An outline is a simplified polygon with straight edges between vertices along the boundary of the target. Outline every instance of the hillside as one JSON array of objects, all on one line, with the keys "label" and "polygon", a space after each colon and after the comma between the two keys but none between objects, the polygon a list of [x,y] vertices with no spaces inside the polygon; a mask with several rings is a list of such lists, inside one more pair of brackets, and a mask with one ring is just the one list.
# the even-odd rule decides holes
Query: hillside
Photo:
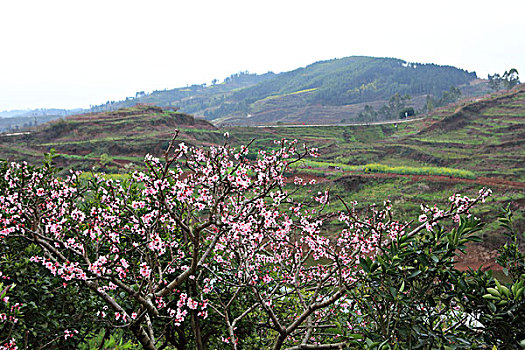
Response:
[{"label": "hillside", "polygon": [[113,110],[130,107],[138,103],[149,104],[165,107],[176,107],[189,114],[194,114],[206,108],[220,105],[226,99],[235,91],[258,84],[267,80],[271,80],[276,75],[270,72],[260,75],[243,72],[230,75],[221,84],[216,81],[212,85],[200,84],[196,84],[184,87],[155,91],[151,93],[137,92],[135,96],[127,97],[125,101],[108,101],[104,104],[92,107],[90,111],[95,112]]},{"label": "hillside", "polygon": [[[436,109],[430,116],[395,124],[310,127],[305,126],[264,128],[246,127],[234,127],[220,130],[208,122],[173,110],[152,106],[140,105],[116,111],[73,116],[38,127],[26,135],[0,136],[0,158],[41,163],[42,153],[56,148],[58,165],[68,168],[113,172],[125,172],[141,166],[145,153],[162,156],[175,128],[180,130],[179,140],[195,145],[223,144],[223,133],[228,130],[232,144],[246,144],[254,139],[248,158],[253,159],[259,149],[272,149],[274,139],[296,139],[318,149],[321,155],[318,159],[304,161],[291,170],[290,177],[299,176],[318,181],[319,190],[330,188],[334,199],[336,195],[362,203],[363,210],[370,203],[381,203],[386,198],[391,200],[401,218],[408,219],[417,217],[420,203],[447,205],[446,199],[451,193],[474,194],[485,185],[494,191],[493,197],[475,215],[492,222],[502,207],[512,204],[518,229],[524,230],[525,188],[525,86],[521,85],[512,90],[464,101],[459,104]],[[502,242],[494,224],[483,231],[486,238],[483,245],[471,247],[474,251],[467,260],[461,260],[467,266],[478,266],[493,255],[493,247]]]},{"label": "hillside", "polygon": [[25,160],[32,163],[40,162],[43,153],[55,148],[57,156],[58,165],[88,170],[94,166],[108,169],[121,166],[125,164],[141,163],[146,152],[160,157],[173,136],[174,129],[178,129],[180,133],[179,139],[194,145],[214,144],[223,140],[223,134],[208,122],[174,110],[148,105],[137,105],[115,111],[77,115],[51,122],[33,129],[27,134],[18,135],[0,134],[0,158],[6,159]]},{"label": "hillside", "polygon": [[217,125],[268,125],[281,123],[334,124],[344,121],[352,123],[367,104],[379,109],[383,105],[395,94],[412,96],[412,100],[407,103],[418,109],[424,107],[426,94],[438,97],[452,86],[460,86],[469,96],[484,90],[484,85],[474,84],[477,75],[451,66],[442,66],[431,64],[408,63],[399,59],[355,56],[344,58],[317,62],[305,67],[278,74],[269,73],[262,75],[243,73],[233,75],[221,83],[208,86],[198,85],[146,94],[138,92],[136,96],[120,102],[108,101],[106,104],[94,107],[95,111],[114,109],[131,106],[137,103],[150,103],[162,106],[176,106],[183,112],[206,118]]},{"label": "hillside", "polygon": [[70,115],[82,113],[87,111],[80,109],[69,110],[63,109],[54,109],[50,108],[46,109],[42,108],[43,109],[23,110],[16,110],[0,112],[0,132],[14,132],[22,130],[26,128],[41,124]]},{"label": "hillside", "polygon": [[180,88],[161,90],[148,93],[142,91],[136,92],[135,96],[131,96],[122,101],[111,101],[85,109],[77,108],[71,110],[47,108],[28,110],[13,110],[0,112],[0,132],[19,132],[40,124],[67,116],[85,113],[96,113],[114,111],[120,109],[133,107],[137,104],[147,104],[165,107],[183,107],[186,113],[193,114],[199,111],[203,105],[215,105],[234,91],[247,87],[272,78],[275,74],[270,72],[260,75],[242,72],[226,77],[221,84],[215,84],[208,86],[204,84],[196,84]]},{"label": "hillside", "polygon": [[492,176],[520,181],[525,180],[525,157],[523,152],[525,136],[525,85],[520,85],[514,90],[461,101],[455,105],[451,105],[437,109],[422,119],[406,123],[373,125],[279,128],[232,128],[230,133],[240,139],[254,137],[261,147],[267,146],[268,137],[298,139],[317,146],[321,149],[324,161],[349,165],[355,165],[371,163],[382,163],[393,165],[448,167],[466,169],[473,171],[480,176]]},{"label": "hillside", "polygon": [[233,95],[233,100],[260,100],[270,96],[293,93],[298,91],[311,90],[305,99],[311,104],[336,105],[345,105],[370,101],[388,99],[393,93],[416,95],[427,94],[438,95],[453,85],[463,85],[476,78],[476,74],[452,67],[427,64],[408,63],[400,59],[353,56],[345,58],[318,62],[311,65],[278,75],[273,79],[239,91]]},{"label": "hillside", "polygon": [[[142,104],[151,104],[163,107],[174,107],[185,113],[210,120],[213,124],[225,126],[243,125],[312,124],[335,124],[396,119],[402,107],[412,107],[417,111],[423,111],[427,103],[427,96],[432,96],[436,102],[453,86],[459,87],[464,96],[477,96],[488,92],[488,82],[476,78],[476,73],[452,67],[429,64],[409,63],[399,59],[355,56],[318,62],[287,72],[276,74],[269,72],[261,75],[244,72],[233,74],[220,82],[215,79],[211,85],[201,84],[149,92],[140,91],[122,101],[108,101],[100,105],[93,106],[88,110],[70,110],[44,109],[28,111],[0,112],[0,132],[10,132],[23,130],[34,125],[73,114],[107,112]],[[365,109],[372,107],[378,114],[372,117],[360,115]],[[410,95],[410,99],[392,105],[391,98],[396,95],[403,98]],[[455,101],[456,97],[442,104]],[[390,110],[380,110],[390,106]]]}]

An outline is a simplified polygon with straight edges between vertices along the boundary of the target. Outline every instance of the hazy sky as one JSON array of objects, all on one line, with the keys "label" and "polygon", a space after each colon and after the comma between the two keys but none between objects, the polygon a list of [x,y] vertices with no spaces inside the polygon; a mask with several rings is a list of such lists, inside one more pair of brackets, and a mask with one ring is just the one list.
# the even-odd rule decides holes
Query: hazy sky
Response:
[{"label": "hazy sky", "polygon": [[286,71],[321,60],[356,55],[394,57],[415,62],[452,65],[475,72],[482,77],[514,67],[525,77],[525,0],[416,0],[412,1],[374,0],[326,0],[322,1],[268,0],[261,1],[199,0],[143,1],[123,0],[0,0],[0,110],[49,107],[67,108],[84,107],[132,96],[138,91],[150,91],[208,82],[215,78],[221,80],[233,73],[246,70],[257,73]]}]

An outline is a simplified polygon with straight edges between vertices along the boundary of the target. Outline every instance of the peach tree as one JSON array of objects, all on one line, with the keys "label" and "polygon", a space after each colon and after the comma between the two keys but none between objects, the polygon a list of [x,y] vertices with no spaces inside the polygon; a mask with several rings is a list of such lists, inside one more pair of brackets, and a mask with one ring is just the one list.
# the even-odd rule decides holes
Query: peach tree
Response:
[{"label": "peach tree", "polygon": [[[338,212],[329,211],[330,191],[317,191],[307,200],[295,198],[295,191],[312,186],[296,176],[289,185],[285,173],[291,163],[316,154],[314,150],[298,147],[296,141],[279,140],[273,149],[259,152],[257,159],[248,159],[248,145],[235,148],[228,145],[203,149],[177,144],[174,137],[162,160],[147,155],[144,172],[135,172],[122,182],[94,174],[90,178],[75,172],[59,177],[49,157],[42,168],[5,162],[1,170],[0,219],[0,237],[6,245],[12,240],[21,240],[39,247],[39,253],[31,257],[31,261],[44,267],[50,275],[62,278],[64,286],[72,284],[96,297],[102,306],[93,311],[107,326],[125,330],[145,349],[267,348],[274,349],[337,349],[350,347],[387,348],[400,341],[410,344],[423,333],[432,339],[427,329],[435,330],[441,344],[459,342],[450,334],[466,325],[461,304],[454,293],[445,294],[454,273],[453,259],[478,229],[477,221],[464,218],[478,201],[483,201],[491,192],[483,189],[474,199],[457,195],[451,197],[448,208],[424,207],[416,225],[394,220],[390,203],[363,212],[341,198],[346,209]],[[410,332],[416,323],[421,327],[417,335]],[[447,230],[439,222],[448,222]]]}]

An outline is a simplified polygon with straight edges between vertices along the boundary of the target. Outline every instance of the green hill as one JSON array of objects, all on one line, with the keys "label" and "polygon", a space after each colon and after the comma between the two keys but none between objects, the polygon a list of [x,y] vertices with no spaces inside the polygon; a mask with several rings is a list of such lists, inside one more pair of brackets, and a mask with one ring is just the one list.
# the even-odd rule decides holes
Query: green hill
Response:
[{"label": "green hill", "polygon": [[232,100],[240,100],[257,101],[271,96],[294,93],[307,90],[311,91],[304,99],[309,103],[327,105],[345,105],[378,100],[385,100],[396,93],[401,94],[418,95],[427,94],[438,95],[449,89],[451,85],[464,85],[477,78],[475,73],[471,73],[451,66],[440,66],[433,64],[426,64],[408,63],[399,59],[354,56],[340,59],[318,62],[311,65],[281,74],[272,79],[233,93]]},{"label": "green hill", "polygon": [[235,91],[248,87],[273,78],[275,74],[271,72],[262,75],[252,74],[245,72],[239,72],[228,77],[221,83],[215,83],[208,86],[205,84],[196,84],[189,86],[179,88],[153,91],[152,93],[137,92],[135,96],[127,97],[125,101],[108,101],[104,104],[92,107],[91,112],[101,112],[135,106],[138,103],[151,104],[163,107],[176,107],[182,110],[186,113],[193,114],[210,107],[215,107],[219,105]]},{"label": "green hill", "polygon": [[262,75],[243,73],[233,75],[220,84],[206,85],[194,85],[187,87],[144,94],[139,92],[136,96],[120,102],[108,102],[103,105],[94,107],[94,112],[131,106],[138,102],[155,104],[161,106],[176,106],[183,112],[203,117],[218,125],[264,125],[281,123],[334,124],[343,121],[349,122],[354,121],[367,104],[378,109],[395,94],[403,96],[407,94],[414,98],[407,103],[418,109],[424,105],[426,94],[438,97],[452,86],[463,86],[470,95],[480,88],[473,88],[468,85],[476,79],[475,73],[449,66],[442,66],[431,64],[408,63],[399,59],[356,56],[317,62],[306,67],[278,74],[269,73]]},{"label": "green hill", "polygon": [[231,134],[240,139],[254,137],[259,147],[268,147],[270,134],[274,138],[298,139],[321,149],[322,161],[327,162],[324,168],[335,165],[355,166],[373,163],[379,163],[391,166],[428,167],[446,167],[469,170],[481,177],[487,176],[516,181],[525,181],[525,85],[521,85],[513,90],[478,98],[464,100],[455,105],[450,105],[436,110],[426,117],[404,123],[396,123],[373,125],[310,127],[242,128],[233,128]]}]

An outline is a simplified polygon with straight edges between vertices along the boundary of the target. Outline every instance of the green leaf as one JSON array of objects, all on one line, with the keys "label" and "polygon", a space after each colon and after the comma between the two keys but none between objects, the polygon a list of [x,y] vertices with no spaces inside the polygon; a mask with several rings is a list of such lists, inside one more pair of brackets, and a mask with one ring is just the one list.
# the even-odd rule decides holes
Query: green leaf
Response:
[{"label": "green leaf", "polygon": [[366,259],[362,259],[360,262],[360,265],[363,270],[367,273],[370,273],[370,266],[369,266],[367,261]]},{"label": "green leaf", "polygon": [[364,338],[365,337],[361,334],[349,334],[348,336],[354,339],[358,339],[359,340]]},{"label": "green leaf", "polygon": [[397,295],[397,289],[393,287],[388,288],[390,289],[390,292],[393,297],[396,297]]},{"label": "green leaf", "polygon": [[501,298],[501,294],[497,289],[493,288],[487,288],[487,292],[496,297]]},{"label": "green leaf", "polygon": [[411,279],[419,275],[422,271],[421,270],[417,270],[413,272],[409,277],[409,279]]},{"label": "green leaf", "polygon": [[495,313],[497,309],[496,310],[496,306],[491,302],[488,302],[488,305],[489,309],[493,312],[491,313]]}]

